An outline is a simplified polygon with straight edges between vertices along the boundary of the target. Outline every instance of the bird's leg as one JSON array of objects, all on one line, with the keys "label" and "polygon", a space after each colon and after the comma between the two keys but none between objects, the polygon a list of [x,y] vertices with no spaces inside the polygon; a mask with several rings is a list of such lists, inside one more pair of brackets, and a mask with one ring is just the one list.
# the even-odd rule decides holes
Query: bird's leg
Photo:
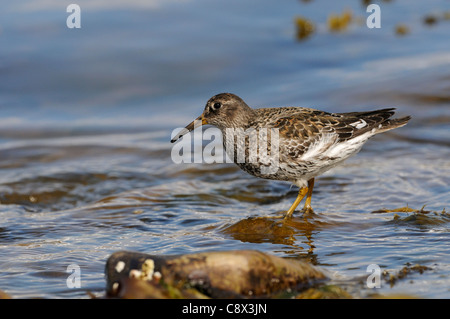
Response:
[{"label": "bird's leg", "polygon": [[308,187],[304,187],[300,188],[298,195],[295,201],[289,209],[286,214],[284,218],[285,220],[291,218],[292,215],[294,211],[297,207],[301,201],[305,196],[308,192]]},{"label": "bird's leg", "polygon": [[307,189],[308,189],[304,207],[303,209],[304,213],[312,213],[313,211],[311,205],[311,200],[314,184],[314,178],[308,180],[308,185]]}]

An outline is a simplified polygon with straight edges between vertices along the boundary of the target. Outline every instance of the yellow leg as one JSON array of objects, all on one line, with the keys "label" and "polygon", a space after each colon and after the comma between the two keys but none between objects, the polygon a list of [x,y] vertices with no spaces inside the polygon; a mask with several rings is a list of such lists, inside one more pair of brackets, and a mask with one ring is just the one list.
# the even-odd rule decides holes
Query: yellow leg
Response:
[{"label": "yellow leg", "polygon": [[304,207],[303,209],[305,213],[310,213],[313,211],[311,205],[311,201],[312,193],[314,185],[314,178],[313,178],[308,181],[308,186],[304,187],[299,190],[299,193],[296,199],[287,212],[284,218],[289,219],[292,215],[295,210],[304,197],[307,196]]},{"label": "yellow leg", "polygon": [[305,213],[310,213],[313,211],[311,206],[311,202],[312,194],[314,186],[314,178],[313,178],[308,181],[308,189],[307,196],[305,202],[304,209],[303,209]]},{"label": "yellow leg", "polygon": [[294,211],[297,207],[303,198],[304,198],[308,191],[308,187],[304,187],[300,189],[297,197],[295,201],[292,205],[287,212],[285,216],[285,219],[289,219],[292,215]]}]

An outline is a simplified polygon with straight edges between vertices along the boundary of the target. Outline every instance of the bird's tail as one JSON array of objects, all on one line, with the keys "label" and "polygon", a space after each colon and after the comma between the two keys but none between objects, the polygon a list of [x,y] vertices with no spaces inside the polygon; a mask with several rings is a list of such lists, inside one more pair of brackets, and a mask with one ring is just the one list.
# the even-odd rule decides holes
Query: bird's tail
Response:
[{"label": "bird's tail", "polygon": [[407,124],[408,122],[411,118],[411,116],[406,116],[406,117],[391,119],[389,119],[379,124],[377,131],[377,133],[381,133],[386,131],[401,127]]}]

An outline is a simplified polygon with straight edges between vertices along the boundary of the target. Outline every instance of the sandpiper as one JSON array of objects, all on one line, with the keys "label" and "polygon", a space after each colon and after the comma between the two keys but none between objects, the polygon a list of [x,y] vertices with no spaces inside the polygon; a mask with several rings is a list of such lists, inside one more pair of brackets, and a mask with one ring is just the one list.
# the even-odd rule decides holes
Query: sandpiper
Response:
[{"label": "sandpiper", "polygon": [[[391,119],[394,114],[394,108],[381,109],[373,111],[342,113],[331,113],[304,107],[283,107],[252,109],[239,97],[230,93],[221,93],[209,99],[202,114],[171,140],[172,143],[197,127],[197,123],[213,125],[220,129],[223,135],[223,142],[226,152],[241,169],[257,177],[291,182],[300,188],[298,196],[285,215],[285,219],[290,218],[301,201],[306,196],[303,212],[308,213],[312,212],[311,200],[315,177],[338,165],[351,156],[357,153],[369,138],[380,133],[403,126],[410,120],[410,116]],[[251,129],[258,130],[265,129],[276,130],[278,139],[277,143],[277,168],[275,172],[264,173],[262,169],[268,165],[267,158],[256,156],[250,160],[248,150],[252,146],[249,137],[245,138],[244,146],[246,155],[243,161],[237,160],[238,150],[236,144],[224,143],[230,140],[226,137],[231,129],[241,129],[240,132],[247,132]],[[267,146],[266,154],[274,154],[273,143],[268,137],[264,144]]]}]

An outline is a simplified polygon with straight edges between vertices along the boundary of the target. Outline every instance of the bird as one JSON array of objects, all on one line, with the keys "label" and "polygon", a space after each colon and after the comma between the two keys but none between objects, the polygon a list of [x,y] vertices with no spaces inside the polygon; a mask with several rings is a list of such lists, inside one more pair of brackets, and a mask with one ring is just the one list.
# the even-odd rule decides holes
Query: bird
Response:
[{"label": "bird", "polygon": [[[293,106],[287,107],[251,108],[237,95],[230,93],[221,93],[209,98],[201,115],[180,131],[171,141],[173,143],[199,126],[204,125],[214,125],[222,132],[224,148],[227,154],[241,169],[254,176],[274,180],[287,181],[299,187],[299,192],[294,202],[283,216],[285,220],[290,219],[301,201],[306,197],[303,209],[304,214],[313,213],[311,202],[315,178],[357,153],[372,136],[406,125],[411,117],[392,118],[395,108],[385,108],[372,111],[337,113],[331,113],[311,108]],[[262,148],[256,152],[251,151],[258,147]],[[252,136],[261,139],[252,139]]]}]

